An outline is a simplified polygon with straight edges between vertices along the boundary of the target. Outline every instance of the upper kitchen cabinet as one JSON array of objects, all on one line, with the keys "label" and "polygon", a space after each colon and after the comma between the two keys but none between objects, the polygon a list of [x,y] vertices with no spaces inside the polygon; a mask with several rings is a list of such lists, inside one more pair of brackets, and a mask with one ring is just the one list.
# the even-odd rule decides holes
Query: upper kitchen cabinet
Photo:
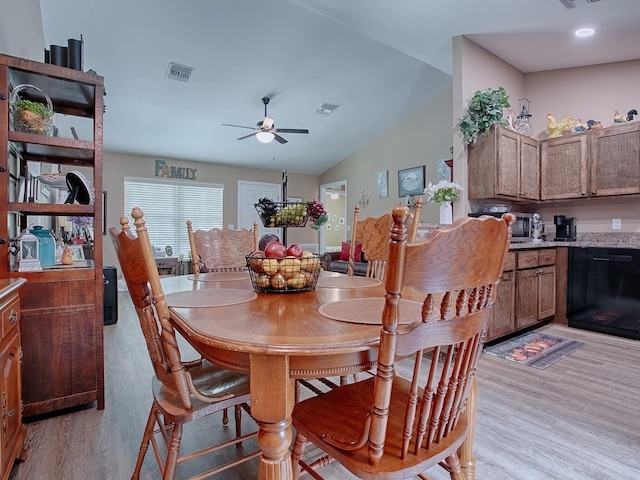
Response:
[{"label": "upper kitchen cabinet", "polygon": [[603,196],[613,196],[640,193],[640,124],[632,123],[549,140],[541,141],[541,200],[564,199]]},{"label": "upper kitchen cabinet", "polygon": [[493,125],[487,135],[479,137],[476,144],[470,144],[468,148],[468,170],[469,178],[468,193],[469,199],[488,199],[539,200],[540,170],[538,148],[538,142],[534,139],[504,128]]},{"label": "upper kitchen cabinet", "polygon": [[598,196],[608,196],[640,193],[640,124],[635,123],[591,131],[590,150],[591,195]]},{"label": "upper kitchen cabinet", "polygon": [[586,197],[588,193],[588,170],[587,166],[588,152],[588,133],[583,133],[570,136],[551,139],[540,142],[540,160],[541,169],[540,180],[541,200],[548,200]]}]

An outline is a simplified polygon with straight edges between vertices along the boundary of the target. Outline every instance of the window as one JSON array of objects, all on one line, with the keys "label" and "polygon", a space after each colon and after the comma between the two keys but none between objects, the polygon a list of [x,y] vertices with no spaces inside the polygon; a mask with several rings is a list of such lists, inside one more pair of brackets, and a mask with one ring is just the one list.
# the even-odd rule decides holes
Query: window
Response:
[{"label": "window", "polygon": [[142,209],[152,245],[160,247],[163,252],[166,246],[171,246],[175,255],[184,254],[188,256],[190,251],[186,222],[191,219],[194,229],[202,229],[223,228],[223,195],[224,187],[220,185],[191,182],[172,181],[153,179],[124,178],[124,204],[126,216],[130,218],[131,211],[135,206]]}]

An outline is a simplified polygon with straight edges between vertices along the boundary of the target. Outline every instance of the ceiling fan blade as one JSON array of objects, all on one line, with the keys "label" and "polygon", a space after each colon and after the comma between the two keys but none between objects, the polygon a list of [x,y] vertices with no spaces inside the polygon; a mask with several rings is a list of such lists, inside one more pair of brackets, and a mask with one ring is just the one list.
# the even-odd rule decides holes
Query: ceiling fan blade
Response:
[{"label": "ceiling fan blade", "polygon": [[272,132],[274,136],[274,139],[281,144],[287,143],[287,140],[277,134]]},{"label": "ceiling fan blade", "polygon": [[224,126],[236,127],[240,128],[244,128],[254,130],[258,130],[254,127],[251,127],[238,125],[230,124],[221,124]]},{"label": "ceiling fan blade", "polygon": [[237,138],[237,140],[242,140],[256,135],[259,132],[256,132],[249,134],[245,136]]},{"label": "ceiling fan blade", "polygon": [[304,129],[291,129],[277,128],[273,130],[275,131],[273,132],[286,133],[293,133],[308,134],[310,130]]}]

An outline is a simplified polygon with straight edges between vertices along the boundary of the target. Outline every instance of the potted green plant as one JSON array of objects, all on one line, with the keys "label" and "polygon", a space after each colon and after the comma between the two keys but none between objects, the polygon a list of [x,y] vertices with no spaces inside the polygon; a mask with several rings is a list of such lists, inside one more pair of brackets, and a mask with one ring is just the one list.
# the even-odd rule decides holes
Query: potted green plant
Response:
[{"label": "potted green plant", "polygon": [[[17,131],[29,133],[33,133],[45,135],[51,135],[53,124],[53,106],[49,97],[41,90],[33,85],[23,84],[14,88],[11,95],[11,108],[13,115],[14,127]],[[45,99],[47,104],[22,98],[18,95],[26,89],[33,89],[40,93]]]},{"label": "potted green plant", "polygon": [[475,143],[479,135],[486,133],[493,124],[497,124],[503,126],[507,126],[508,122],[503,117],[503,109],[510,107],[508,92],[501,86],[496,89],[477,90],[468,104],[468,111],[458,122],[458,127],[467,143]]}]

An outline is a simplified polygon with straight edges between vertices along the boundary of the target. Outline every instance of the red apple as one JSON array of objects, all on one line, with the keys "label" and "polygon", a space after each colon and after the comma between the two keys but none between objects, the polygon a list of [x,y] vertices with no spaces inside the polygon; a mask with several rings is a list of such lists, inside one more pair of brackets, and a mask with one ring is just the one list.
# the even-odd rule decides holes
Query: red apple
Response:
[{"label": "red apple", "polygon": [[273,234],[265,234],[260,238],[259,243],[259,250],[260,250],[264,251],[266,247],[267,244],[272,241],[279,241],[279,237],[277,235]]},{"label": "red apple", "polygon": [[303,251],[302,247],[298,244],[292,244],[288,247],[287,251],[287,255],[289,256],[293,256],[299,258],[303,255]]},{"label": "red apple", "polygon": [[278,241],[270,241],[265,247],[264,252],[266,257],[271,258],[285,258],[287,255],[287,248],[283,244]]}]

